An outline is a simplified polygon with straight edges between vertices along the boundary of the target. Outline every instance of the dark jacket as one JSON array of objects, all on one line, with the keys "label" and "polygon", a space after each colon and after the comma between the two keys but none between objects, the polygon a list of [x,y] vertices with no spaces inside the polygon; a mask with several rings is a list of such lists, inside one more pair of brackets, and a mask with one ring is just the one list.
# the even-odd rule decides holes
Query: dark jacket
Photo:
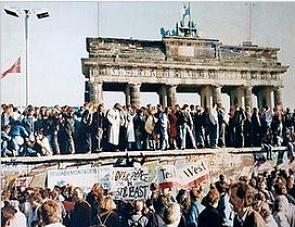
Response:
[{"label": "dark jacket", "polygon": [[222,219],[217,209],[209,205],[208,207],[203,210],[203,212],[201,212],[199,216],[199,220],[198,227],[221,227],[222,225]]},{"label": "dark jacket", "polygon": [[[99,216],[102,223],[103,224],[107,227],[122,227],[121,223],[119,221],[119,216],[114,212],[104,212],[99,215],[101,216]],[[98,220],[97,224],[99,225],[100,223]]]},{"label": "dark jacket", "polygon": [[103,130],[104,132],[106,129],[106,121],[105,116],[103,112],[96,112],[93,114],[92,125],[92,129],[95,136],[101,138],[103,134]]},{"label": "dark jacket", "polygon": [[91,208],[91,220],[92,224],[94,224],[97,218],[97,215],[99,215],[101,211],[100,206],[100,204],[98,200],[94,194],[92,193],[94,192],[89,192],[91,193],[88,193],[86,197],[86,201],[90,204]]},{"label": "dark jacket", "polygon": [[71,227],[89,227],[91,224],[91,208],[88,202],[87,202],[83,200],[75,203],[74,209],[72,213],[72,216]]}]

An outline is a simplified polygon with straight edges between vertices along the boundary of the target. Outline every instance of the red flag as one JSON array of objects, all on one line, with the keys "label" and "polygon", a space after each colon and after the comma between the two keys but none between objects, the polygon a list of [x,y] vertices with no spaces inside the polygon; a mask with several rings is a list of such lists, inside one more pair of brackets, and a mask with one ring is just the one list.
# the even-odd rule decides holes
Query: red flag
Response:
[{"label": "red flag", "polygon": [[7,74],[12,73],[20,73],[21,71],[21,59],[20,56],[17,60],[11,67],[1,74],[1,78],[4,78]]}]

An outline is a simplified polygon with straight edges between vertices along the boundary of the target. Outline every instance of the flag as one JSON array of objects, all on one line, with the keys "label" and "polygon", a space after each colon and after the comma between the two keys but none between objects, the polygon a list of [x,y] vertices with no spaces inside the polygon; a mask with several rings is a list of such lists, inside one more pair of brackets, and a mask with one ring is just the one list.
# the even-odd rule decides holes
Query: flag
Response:
[{"label": "flag", "polygon": [[21,59],[20,56],[17,60],[11,67],[1,74],[1,78],[4,78],[7,74],[12,73],[20,73],[21,71]]}]

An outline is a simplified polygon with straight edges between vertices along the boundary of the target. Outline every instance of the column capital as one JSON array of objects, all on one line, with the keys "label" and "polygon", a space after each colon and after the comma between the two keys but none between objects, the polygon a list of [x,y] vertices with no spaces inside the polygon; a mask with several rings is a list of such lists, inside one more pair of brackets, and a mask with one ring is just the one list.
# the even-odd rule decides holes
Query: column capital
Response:
[{"label": "column capital", "polygon": [[222,88],[224,86],[222,84],[218,83],[210,85],[215,88]]},{"label": "column capital", "polygon": [[128,83],[128,87],[139,87],[143,84],[140,83]]},{"label": "column capital", "polygon": [[273,89],[275,90],[282,89],[286,86],[283,85],[279,85],[281,86],[274,86]]},{"label": "column capital", "polygon": [[172,87],[177,87],[179,85],[177,84],[168,84],[165,86]]},{"label": "column capital", "polygon": [[253,88],[253,86],[249,85],[245,85],[242,87],[246,90],[252,90]]}]

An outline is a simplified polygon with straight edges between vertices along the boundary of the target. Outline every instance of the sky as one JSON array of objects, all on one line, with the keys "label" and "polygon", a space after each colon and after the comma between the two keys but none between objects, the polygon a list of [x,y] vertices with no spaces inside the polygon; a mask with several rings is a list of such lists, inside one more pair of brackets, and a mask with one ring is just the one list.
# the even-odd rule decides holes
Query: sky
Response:
[{"label": "sky", "polygon": [[[87,58],[88,54],[86,50],[86,37],[102,37],[125,38],[152,40],[161,40],[160,28],[174,29],[176,22],[181,18],[183,2],[98,2],[0,2],[1,15],[0,20],[0,68],[2,72],[15,62],[18,57],[22,57],[22,69],[24,69],[25,52],[24,23],[24,17],[15,18],[4,13],[4,7],[15,7],[21,9],[45,9],[49,11],[51,17],[38,20],[34,14],[29,17],[29,43],[28,47],[29,55],[28,63],[29,67],[29,103],[36,105],[46,105],[50,106],[57,104],[81,105],[84,101],[85,78],[82,73],[81,66],[81,58]],[[260,46],[280,48],[278,56],[280,62],[291,67],[283,78],[283,103],[288,106],[295,109],[295,93],[293,89],[295,85],[294,73],[295,61],[293,55],[295,51],[295,2],[255,2],[252,11],[252,42]],[[239,45],[249,37],[249,8],[245,2],[191,2],[192,18],[196,23],[201,38],[215,38],[228,45]],[[1,80],[1,102],[25,105],[25,76],[24,71],[20,74],[12,74]],[[104,100],[107,104],[118,102],[124,103],[124,93],[104,92]],[[179,104],[188,103],[199,104],[199,96],[195,94],[178,94],[178,100]],[[141,97],[141,104],[151,103],[155,105],[158,101],[157,93],[143,93]]]}]

